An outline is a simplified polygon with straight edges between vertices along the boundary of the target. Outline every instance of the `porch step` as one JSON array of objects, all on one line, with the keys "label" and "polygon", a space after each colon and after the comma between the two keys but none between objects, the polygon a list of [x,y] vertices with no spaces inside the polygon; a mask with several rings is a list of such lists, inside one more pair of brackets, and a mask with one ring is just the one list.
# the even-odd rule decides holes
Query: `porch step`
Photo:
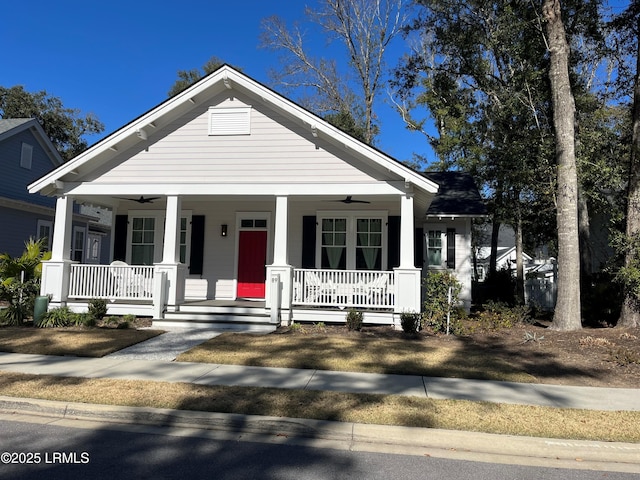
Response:
[{"label": "porch step", "polygon": [[163,320],[154,320],[153,324],[157,326],[166,325],[175,326],[178,324],[185,327],[206,326],[210,327],[214,324],[222,325],[221,326],[235,324],[263,326],[270,325],[270,317],[264,308],[229,306],[202,306],[204,305],[192,306],[182,305],[179,312],[166,312]]}]

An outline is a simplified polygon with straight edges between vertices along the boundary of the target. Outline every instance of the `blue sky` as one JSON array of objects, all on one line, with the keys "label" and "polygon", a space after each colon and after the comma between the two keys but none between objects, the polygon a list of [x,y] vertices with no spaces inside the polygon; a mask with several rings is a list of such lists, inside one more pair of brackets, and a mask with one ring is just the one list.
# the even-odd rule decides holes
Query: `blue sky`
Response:
[{"label": "blue sky", "polygon": [[[187,0],[180,2],[137,0],[132,1],[114,0],[99,2],[88,0],[23,0],[5,2],[2,9],[3,22],[0,37],[3,47],[0,52],[0,85],[6,87],[22,84],[29,93],[43,90],[61,99],[65,107],[79,109],[83,114],[94,113],[105,125],[104,134],[90,139],[90,143],[95,142],[166,99],[168,91],[177,78],[177,71],[199,68],[213,55],[229,63],[242,68],[243,72],[269,86],[268,70],[279,66],[278,53],[259,48],[260,22],[270,15],[277,15],[289,22],[304,20],[304,5],[315,0],[243,0],[239,1]],[[401,118],[386,105],[380,104],[377,111],[380,116],[381,130],[376,146],[399,160],[410,160],[413,152],[431,155],[426,139],[422,135],[406,131]],[[316,56],[329,56],[335,50],[320,40],[317,44]],[[404,41],[397,39],[394,51],[400,55]],[[395,67],[398,59],[390,57],[388,67]]]}]

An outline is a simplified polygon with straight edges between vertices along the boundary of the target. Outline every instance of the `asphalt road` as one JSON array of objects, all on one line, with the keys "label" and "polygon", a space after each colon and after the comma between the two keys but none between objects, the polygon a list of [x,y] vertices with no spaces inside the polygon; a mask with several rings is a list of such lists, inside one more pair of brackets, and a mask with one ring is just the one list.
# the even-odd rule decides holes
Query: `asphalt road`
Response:
[{"label": "asphalt road", "polygon": [[116,426],[71,422],[64,426],[36,422],[0,421],[0,478],[21,479],[138,479],[143,478],[166,479],[294,479],[298,480],[315,479],[420,479],[461,480],[467,479],[520,480],[534,479],[539,480],[625,480],[638,479],[635,474],[518,466],[433,458],[426,456],[363,452],[318,447],[221,439],[219,434],[199,430],[129,425]]}]

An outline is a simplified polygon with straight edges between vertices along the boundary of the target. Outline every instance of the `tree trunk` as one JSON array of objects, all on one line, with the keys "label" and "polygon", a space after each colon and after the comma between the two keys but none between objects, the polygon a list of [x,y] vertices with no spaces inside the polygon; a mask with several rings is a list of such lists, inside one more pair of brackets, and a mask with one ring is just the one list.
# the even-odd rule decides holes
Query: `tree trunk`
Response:
[{"label": "tree trunk", "polygon": [[[639,160],[640,150],[640,43],[639,41],[636,62],[636,72],[634,84],[634,95],[632,117],[632,139],[629,172],[626,236],[629,241],[640,233],[640,164]],[[617,327],[640,327],[640,314],[637,300],[626,290],[619,320],[618,319]],[[625,255],[625,266],[630,267],[637,263],[636,257],[638,253],[634,248],[628,248]]]},{"label": "tree trunk", "polygon": [[524,275],[523,252],[523,242],[522,221],[520,213],[519,211],[514,227],[516,254],[516,286],[515,299],[518,305],[525,305],[525,295],[524,286],[525,282]]},{"label": "tree trunk", "polygon": [[560,0],[544,0],[543,7],[550,57],[550,66],[549,75],[551,87],[556,143],[557,173],[557,213],[558,235],[558,280],[557,301],[553,321],[550,328],[557,330],[578,330],[582,328],[580,310],[580,258],[578,224],[578,190],[575,151],[575,104],[569,80],[569,48],[561,15]]},{"label": "tree trunk", "polygon": [[491,246],[489,264],[489,269],[488,276],[492,278],[495,276],[497,268],[497,253],[499,232],[501,224],[494,216],[492,224],[491,242]]}]

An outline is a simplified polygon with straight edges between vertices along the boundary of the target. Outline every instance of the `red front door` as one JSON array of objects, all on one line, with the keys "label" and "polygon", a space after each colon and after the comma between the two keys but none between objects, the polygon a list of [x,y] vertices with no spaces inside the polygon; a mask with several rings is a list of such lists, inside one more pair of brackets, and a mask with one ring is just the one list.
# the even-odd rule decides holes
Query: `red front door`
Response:
[{"label": "red front door", "polygon": [[267,232],[258,230],[239,231],[238,285],[237,288],[237,297],[242,298],[265,298],[266,267]]}]

